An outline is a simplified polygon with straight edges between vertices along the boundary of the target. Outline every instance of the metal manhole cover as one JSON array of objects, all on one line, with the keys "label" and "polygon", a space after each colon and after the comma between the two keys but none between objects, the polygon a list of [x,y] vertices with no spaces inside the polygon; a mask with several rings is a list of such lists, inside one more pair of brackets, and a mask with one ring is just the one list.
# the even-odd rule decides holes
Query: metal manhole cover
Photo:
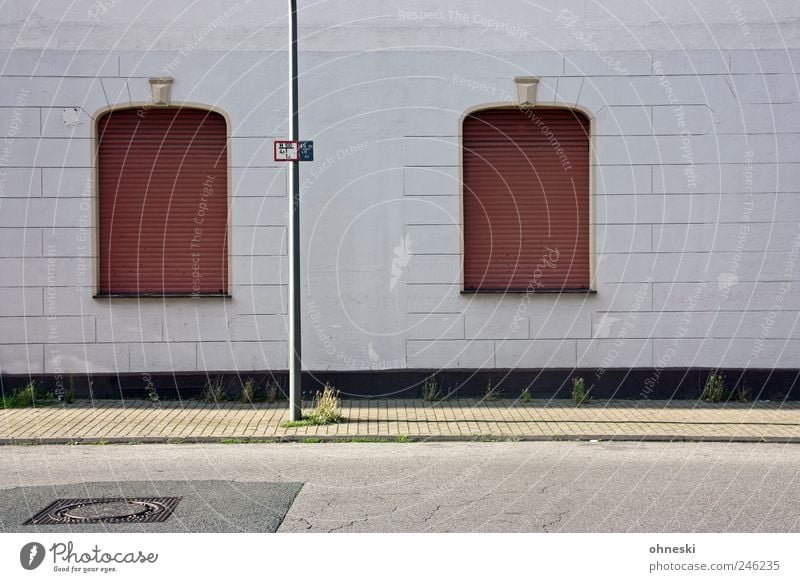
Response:
[{"label": "metal manhole cover", "polygon": [[181,499],[180,497],[159,497],[157,498],[101,498],[79,499],[59,499],[27,521],[22,525],[41,525],[105,523],[153,523],[165,521],[172,513]]}]

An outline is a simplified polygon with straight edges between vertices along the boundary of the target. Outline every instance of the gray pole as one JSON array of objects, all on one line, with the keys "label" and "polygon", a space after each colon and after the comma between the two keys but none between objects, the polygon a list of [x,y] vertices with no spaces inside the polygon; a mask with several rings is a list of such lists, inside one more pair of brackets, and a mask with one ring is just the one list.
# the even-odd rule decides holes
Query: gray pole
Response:
[{"label": "gray pole", "polygon": [[[289,266],[288,299],[289,397],[289,412],[290,420],[300,420],[302,415],[302,391],[301,374],[302,370],[301,347],[301,292],[300,269],[300,210],[299,206],[300,186],[299,161],[292,161],[289,176],[289,189],[291,196],[289,201],[288,250]],[[297,0],[289,0],[290,24],[290,104],[291,108],[290,121],[290,140],[299,141],[298,82],[297,12]]]}]

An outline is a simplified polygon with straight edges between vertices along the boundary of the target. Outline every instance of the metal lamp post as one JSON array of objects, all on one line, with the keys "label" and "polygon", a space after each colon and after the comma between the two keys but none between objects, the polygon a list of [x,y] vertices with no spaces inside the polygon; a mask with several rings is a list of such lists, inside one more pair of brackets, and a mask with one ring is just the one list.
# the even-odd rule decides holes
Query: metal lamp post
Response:
[{"label": "metal lamp post", "polygon": [[[288,253],[289,270],[288,291],[288,311],[289,385],[289,420],[300,420],[302,415],[302,405],[301,310],[300,247],[300,231],[299,227],[300,213],[300,183],[299,160],[290,161],[289,184],[290,199],[289,204],[288,239],[289,248]],[[289,0],[290,24],[290,48],[289,52],[290,62],[290,139],[299,142],[298,71],[297,6],[296,0]]]}]

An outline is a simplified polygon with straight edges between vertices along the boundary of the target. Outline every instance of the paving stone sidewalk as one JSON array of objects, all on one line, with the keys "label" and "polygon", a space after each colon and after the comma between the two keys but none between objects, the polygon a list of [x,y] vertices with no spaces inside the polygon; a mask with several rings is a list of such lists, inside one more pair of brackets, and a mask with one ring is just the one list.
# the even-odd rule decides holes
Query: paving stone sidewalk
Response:
[{"label": "paving stone sidewalk", "polygon": [[800,403],[745,403],[711,404],[693,401],[597,401],[578,407],[564,400],[523,402],[502,400],[488,402],[466,399],[437,402],[399,400],[344,400],[342,408],[343,422],[331,425],[288,428],[280,427],[288,419],[286,402],[272,404],[206,403],[193,401],[152,403],[147,401],[78,401],[71,404],[37,408],[0,410],[0,443],[147,442],[266,440],[349,440],[353,439],[448,440],[507,439],[511,440],[592,439],[637,440],[699,440],[800,442]]}]

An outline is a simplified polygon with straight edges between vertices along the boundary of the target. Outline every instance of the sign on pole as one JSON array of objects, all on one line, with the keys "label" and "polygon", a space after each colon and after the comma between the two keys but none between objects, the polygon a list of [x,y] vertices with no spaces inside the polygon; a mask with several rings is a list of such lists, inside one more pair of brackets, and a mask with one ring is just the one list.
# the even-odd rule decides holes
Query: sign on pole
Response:
[{"label": "sign on pole", "polygon": [[276,140],[274,143],[274,161],[285,161],[289,162],[300,161],[313,161],[313,141]]},{"label": "sign on pole", "polygon": [[299,141],[299,161],[313,161],[314,146],[313,141]]},{"label": "sign on pole", "polygon": [[299,143],[300,142],[288,140],[276,140],[274,143],[274,161],[298,161]]}]

